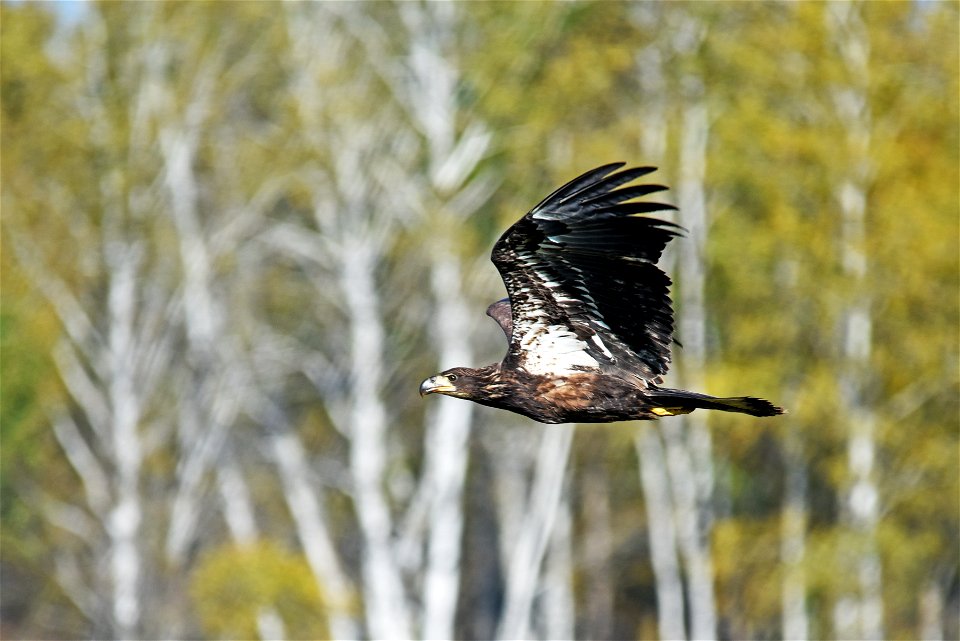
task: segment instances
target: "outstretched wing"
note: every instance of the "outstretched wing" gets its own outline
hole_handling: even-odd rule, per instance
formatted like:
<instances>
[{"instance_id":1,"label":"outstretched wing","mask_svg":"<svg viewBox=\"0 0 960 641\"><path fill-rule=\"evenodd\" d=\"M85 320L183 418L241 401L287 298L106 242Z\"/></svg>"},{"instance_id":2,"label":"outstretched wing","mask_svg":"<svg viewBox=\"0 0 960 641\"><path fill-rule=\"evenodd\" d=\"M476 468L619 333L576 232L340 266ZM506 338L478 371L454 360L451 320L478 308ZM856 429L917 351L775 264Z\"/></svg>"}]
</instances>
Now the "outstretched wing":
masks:
<instances>
[{"instance_id":1,"label":"outstretched wing","mask_svg":"<svg viewBox=\"0 0 960 641\"><path fill-rule=\"evenodd\" d=\"M624 162L597 167L556 190L505 232L495 245L491 257L506 286L512 313L510 347L504 364L523 368L532 373L553 376L591 369L631 376L656 383L668 368L673 324L668 278L656 265L667 243L681 231L677 224L637 215L676 208L670 205L633 199L667 189L660 185L622 186L656 170L652 166L619 170Z\"/></svg>"}]
</instances>

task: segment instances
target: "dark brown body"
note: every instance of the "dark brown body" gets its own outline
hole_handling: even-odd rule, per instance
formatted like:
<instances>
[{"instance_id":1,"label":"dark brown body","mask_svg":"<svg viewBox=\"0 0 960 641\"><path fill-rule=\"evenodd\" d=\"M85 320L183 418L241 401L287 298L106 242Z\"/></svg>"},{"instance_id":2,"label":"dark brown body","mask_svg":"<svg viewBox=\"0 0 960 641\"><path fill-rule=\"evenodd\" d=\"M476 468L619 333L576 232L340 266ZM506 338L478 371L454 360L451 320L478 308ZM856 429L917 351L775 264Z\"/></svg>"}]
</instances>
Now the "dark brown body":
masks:
<instances>
[{"instance_id":1,"label":"dark brown body","mask_svg":"<svg viewBox=\"0 0 960 641\"><path fill-rule=\"evenodd\" d=\"M596 423L629 420L646 420L658 418L650 409L650 404L640 389L623 381L608 378L603 386L595 386L595 376L590 374L573 375L564 380L552 380L540 377L527 377L523 381L511 380L510 372L503 372L503 384L516 392L522 390L526 393L513 393L503 396L486 397L480 396L469 399L479 403L516 412L540 422L552 424L567 423Z\"/></svg>"},{"instance_id":2,"label":"dark brown body","mask_svg":"<svg viewBox=\"0 0 960 641\"><path fill-rule=\"evenodd\" d=\"M542 423L600 423L634 420L652 420L662 417L689 413L699 408L744 413L760 417L782 414L783 410L765 400L751 397L719 398L692 392L647 385L642 381L633 382L614 376L603 376L601 385L599 374L588 372L569 375L563 378L550 378L531 375L523 370L501 368L500 363L477 369L455 368L429 379L421 386L421 394L441 393L485 405L518 413Z\"/></svg>"}]
</instances>

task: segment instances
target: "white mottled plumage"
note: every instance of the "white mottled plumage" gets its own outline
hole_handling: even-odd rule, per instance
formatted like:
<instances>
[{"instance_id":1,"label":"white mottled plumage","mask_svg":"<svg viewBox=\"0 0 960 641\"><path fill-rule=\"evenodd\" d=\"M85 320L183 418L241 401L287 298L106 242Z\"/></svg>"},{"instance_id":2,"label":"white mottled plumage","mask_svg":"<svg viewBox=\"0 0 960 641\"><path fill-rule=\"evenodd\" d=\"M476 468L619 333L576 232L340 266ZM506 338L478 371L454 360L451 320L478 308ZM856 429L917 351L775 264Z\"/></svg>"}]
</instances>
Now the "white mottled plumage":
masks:
<instances>
[{"instance_id":1,"label":"white mottled plumage","mask_svg":"<svg viewBox=\"0 0 960 641\"><path fill-rule=\"evenodd\" d=\"M523 366L531 374L552 376L570 374L600 367L598 361L587 352L587 342L580 339L565 326L534 323L520 339L520 345L525 355Z\"/></svg>"},{"instance_id":2,"label":"white mottled plumage","mask_svg":"<svg viewBox=\"0 0 960 641\"><path fill-rule=\"evenodd\" d=\"M603 342L598 335L594 334L591 338L592 342L601 350L606 357L612 359L613 357L609 350Z\"/></svg>"}]
</instances>

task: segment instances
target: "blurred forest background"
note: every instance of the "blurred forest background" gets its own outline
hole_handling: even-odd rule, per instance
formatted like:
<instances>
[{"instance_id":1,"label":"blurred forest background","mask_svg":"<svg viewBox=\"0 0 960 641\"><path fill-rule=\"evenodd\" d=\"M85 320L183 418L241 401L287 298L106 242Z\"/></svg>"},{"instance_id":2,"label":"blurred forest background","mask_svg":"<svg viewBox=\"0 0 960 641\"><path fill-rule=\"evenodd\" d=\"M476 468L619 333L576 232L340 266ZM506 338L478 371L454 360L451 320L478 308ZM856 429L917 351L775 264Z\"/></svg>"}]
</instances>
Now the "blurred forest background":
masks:
<instances>
[{"instance_id":1,"label":"blurred forest background","mask_svg":"<svg viewBox=\"0 0 960 641\"><path fill-rule=\"evenodd\" d=\"M958 199L958 2L794 3L440 3L104 2L72 7L33 3L2 4L2 630L2 638L223 638L958 639L958 571ZM656 165L688 236L675 242L662 264L674 278L680 342L669 382L718 395L755 394L790 409L777 420L701 413L649 423L551 427L454 399L418 398L418 382L442 368L499 361L505 348L499 328L482 311L504 291L488 255L497 236L544 195L584 170L615 160Z\"/></svg>"}]
</instances>

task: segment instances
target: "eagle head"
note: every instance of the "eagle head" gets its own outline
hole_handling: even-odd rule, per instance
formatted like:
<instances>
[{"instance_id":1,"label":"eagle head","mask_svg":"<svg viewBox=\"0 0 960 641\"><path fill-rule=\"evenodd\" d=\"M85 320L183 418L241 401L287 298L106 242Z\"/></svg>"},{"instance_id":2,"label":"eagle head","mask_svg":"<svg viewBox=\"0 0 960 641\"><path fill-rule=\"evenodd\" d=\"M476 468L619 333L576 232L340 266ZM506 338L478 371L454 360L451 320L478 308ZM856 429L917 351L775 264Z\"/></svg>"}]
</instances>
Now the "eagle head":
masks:
<instances>
[{"instance_id":1,"label":"eagle head","mask_svg":"<svg viewBox=\"0 0 960 641\"><path fill-rule=\"evenodd\" d=\"M496 392L499 367L495 365L477 369L459 367L446 370L424 380L421 384L419 390L421 396L434 393L472 400Z\"/></svg>"}]
</instances>

